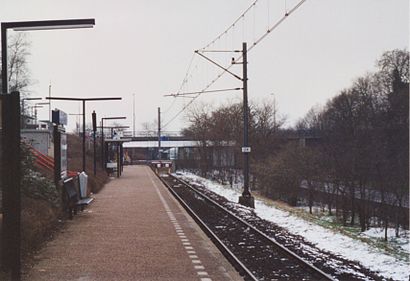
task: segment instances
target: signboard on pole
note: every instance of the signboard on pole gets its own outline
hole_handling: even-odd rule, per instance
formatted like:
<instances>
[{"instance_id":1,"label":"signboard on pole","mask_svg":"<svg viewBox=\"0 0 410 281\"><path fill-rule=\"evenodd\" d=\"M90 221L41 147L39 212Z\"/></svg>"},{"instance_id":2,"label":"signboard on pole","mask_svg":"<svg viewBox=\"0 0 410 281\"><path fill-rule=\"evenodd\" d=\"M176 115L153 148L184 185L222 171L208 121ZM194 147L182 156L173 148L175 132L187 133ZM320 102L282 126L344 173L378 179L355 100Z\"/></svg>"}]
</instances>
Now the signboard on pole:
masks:
<instances>
[{"instance_id":1,"label":"signboard on pole","mask_svg":"<svg viewBox=\"0 0 410 281\"><path fill-rule=\"evenodd\" d=\"M64 112L60 110L57 109L52 111L52 121L54 124L61 125L67 125L67 114Z\"/></svg>"},{"instance_id":2,"label":"signboard on pole","mask_svg":"<svg viewBox=\"0 0 410 281\"><path fill-rule=\"evenodd\" d=\"M250 153L251 151L251 147L242 147L242 153Z\"/></svg>"},{"instance_id":3,"label":"signboard on pole","mask_svg":"<svg viewBox=\"0 0 410 281\"><path fill-rule=\"evenodd\" d=\"M67 135L65 132L61 132L61 176L62 178L66 178L67 176Z\"/></svg>"}]
</instances>

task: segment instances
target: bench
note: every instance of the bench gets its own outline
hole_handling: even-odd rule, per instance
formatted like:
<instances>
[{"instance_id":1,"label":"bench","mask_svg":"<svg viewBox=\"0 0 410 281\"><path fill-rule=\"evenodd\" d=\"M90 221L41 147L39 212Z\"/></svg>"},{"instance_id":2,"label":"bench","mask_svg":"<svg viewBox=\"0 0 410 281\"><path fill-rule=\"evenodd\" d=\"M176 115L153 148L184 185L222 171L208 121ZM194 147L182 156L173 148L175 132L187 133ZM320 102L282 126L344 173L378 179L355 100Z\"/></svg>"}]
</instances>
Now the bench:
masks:
<instances>
[{"instance_id":1,"label":"bench","mask_svg":"<svg viewBox=\"0 0 410 281\"><path fill-rule=\"evenodd\" d=\"M85 207L89 205L94 199L89 197L83 198L81 196L78 185L75 184L74 179L75 178L69 178L63 181L63 186L66 202L66 204L70 220L71 219L73 219L73 214L77 214L78 207L79 209L80 207L82 212L83 211Z\"/></svg>"}]
</instances>

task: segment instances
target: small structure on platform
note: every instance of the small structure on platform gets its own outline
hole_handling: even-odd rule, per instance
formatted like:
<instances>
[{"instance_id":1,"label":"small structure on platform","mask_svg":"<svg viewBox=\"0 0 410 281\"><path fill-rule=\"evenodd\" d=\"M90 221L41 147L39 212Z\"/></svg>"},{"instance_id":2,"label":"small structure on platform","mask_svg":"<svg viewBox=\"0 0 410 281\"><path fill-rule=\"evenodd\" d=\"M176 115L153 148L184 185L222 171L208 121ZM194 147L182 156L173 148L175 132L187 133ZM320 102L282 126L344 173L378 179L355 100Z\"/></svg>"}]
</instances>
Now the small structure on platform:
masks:
<instances>
[{"instance_id":1,"label":"small structure on platform","mask_svg":"<svg viewBox=\"0 0 410 281\"><path fill-rule=\"evenodd\" d=\"M53 151L52 134L50 130L48 129L22 129L21 132L21 138L25 143L29 144L34 148L44 154L51 156L54 156Z\"/></svg>"},{"instance_id":2,"label":"small structure on platform","mask_svg":"<svg viewBox=\"0 0 410 281\"><path fill-rule=\"evenodd\" d=\"M104 146L105 152L104 154L106 158L104 160L105 166L108 174L113 175L115 172L117 177L120 177L122 173L124 164L124 154L123 143L131 141L131 139L123 139L114 137L110 139L104 139Z\"/></svg>"},{"instance_id":3,"label":"small structure on platform","mask_svg":"<svg viewBox=\"0 0 410 281\"><path fill-rule=\"evenodd\" d=\"M159 175L163 174L167 174L171 173L172 169L172 161L168 160L153 160L155 161L151 161L151 167L155 172L155 173Z\"/></svg>"}]
</instances>

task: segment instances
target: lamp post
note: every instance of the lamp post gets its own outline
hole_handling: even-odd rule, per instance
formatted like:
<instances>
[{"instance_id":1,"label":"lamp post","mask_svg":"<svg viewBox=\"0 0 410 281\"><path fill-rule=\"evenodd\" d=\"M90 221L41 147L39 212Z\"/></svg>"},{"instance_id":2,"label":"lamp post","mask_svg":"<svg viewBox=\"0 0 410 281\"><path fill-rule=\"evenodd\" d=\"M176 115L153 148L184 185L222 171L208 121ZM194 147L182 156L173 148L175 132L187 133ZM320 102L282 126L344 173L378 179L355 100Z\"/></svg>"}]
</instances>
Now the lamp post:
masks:
<instances>
[{"instance_id":1,"label":"lamp post","mask_svg":"<svg viewBox=\"0 0 410 281\"><path fill-rule=\"evenodd\" d=\"M40 100L43 98L39 97L35 97L33 98L25 98L21 99L21 113L23 118L21 118L21 123L20 128L23 129L24 127L24 123L25 117L24 119L25 109L25 101L30 100Z\"/></svg>"},{"instance_id":2,"label":"lamp post","mask_svg":"<svg viewBox=\"0 0 410 281\"><path fill-rule=\"evenodd\" d=\"M32 116L34 116L34 125L38 124L37 123L37 109L39 108L43 108L43 106L39 105L35 105L30 107L32 110Z\"/></svg>"},{"instance_id":3,"label":"lamp post","mask_svg":"<svg viewBox=\"0 0 410 281\"><path fill-rule=\"evenodd\" d=\"M92 121L93 139L93 168L94 176L96 176L96 141L96 131L97 127L96 122L96 114L95 109L92 113Z\"/></svg>"},{"instance_id":4,"label":"lamp post","mask_svg":"<svg viewBox=\"0 0 410 281\"><path fill-rule=\"evenodd\" d=\"M104 150L105 152L104 145L104 120L114 120L125 119L127 118L122 116L120 117L105 117L101 118L101 156L102 168L105 169L105 155Z\"/></svg>"},{"instance_id":5,"label":"lamp post","mask_svg":"<svg viewBox=\"0 0 410 281\"><path fill-rule=\"evenodd\" d=\"M86 169L86 163L85 142L85 114L85 103L88 101L97 101L116 100L120 100L123 98L119 97L113 97L93 98L79 98L59 97L46 97L46 99L53 100L77 101L82 101L83 111L83 115L82 113L83 119L83 126L82 147L82 169L85 173Z\"/></svg>"},{"instance_id":6,"label":"lamp post","mask_svg":"<svg viewBox=\"0 0 410 281\"><path fill-rule=\"evenodd\" d=\"M76 118L76 132L78 135L79 137L80 135L80 123L79 118ZM84 115L81 113L69 113L68 115L72 116L76 116L78 117Z\"/></svg>"},{"instance_id":7,"label":"lamp post","mask_svg":"<svg viewBox=\"0 0 410 281\"><path fill-rule=\"evenodd\" d=\"M43 105L48 105L51 103L47 102L42 102L40 103L35 103L33 107L34 111L34 117L35 123L37 126L37 108L43 108Z\"/></svg>"},{"instance_id":8,"label":"lamp post","mask_svg":"<svg viewBox=\"0 0 410 281\"><path fill-rule=\"evenodd\" d=\"M88 28L92 28L95 24L95 19L70 19L68 20L56 20L34 21L7 22L2 22L1 26L2 66L2 93L7 95L8 91L8 81L7 56L7 30L11 29L15 31L33 31L40 30L63 29L71 29Z\"/></svg>"},{"instance_id":9,"label":"lamp post","mask_svg":"<svg viewBox=\"0 0 410 281\"><path fill-rule=\"evenodd\" d=\"M132 137L135 137L135 94L133 94L133 130Z\"/></svg>"},{"instance_id":10,"label":"lamp post","mask_svg":"<svg viewBox=\"0 0 410 281\"><path fill-rule=\"evenodd\" d=\"M158 107L158 160L161 160L161 114L160 107Z\"/></svg>"},{"instance_id":11,"label":"lamp post","mask_svg":"<svg viewBox=\"0 0 410 281\"><path fill-rule=\"evenodd\" d=\"M17 31L33 31L38 30L61 29L92 28L95 24L95 19L71 19L67 20L26 21L14 22L1 22L1 43L2 71L1 75L2 87L1 92L3 96L2 99L2 135L1 159L3 168L1 177L3 206L2 249L2 263L5 270L11 273L11 280L20 280L21 275L20 270L21 266L20 255L20 211L21 207L20 188L21 171L20 156L20 95L17 91L8 95L7 30L10 29Z\"/></svg>"}]
</instances>

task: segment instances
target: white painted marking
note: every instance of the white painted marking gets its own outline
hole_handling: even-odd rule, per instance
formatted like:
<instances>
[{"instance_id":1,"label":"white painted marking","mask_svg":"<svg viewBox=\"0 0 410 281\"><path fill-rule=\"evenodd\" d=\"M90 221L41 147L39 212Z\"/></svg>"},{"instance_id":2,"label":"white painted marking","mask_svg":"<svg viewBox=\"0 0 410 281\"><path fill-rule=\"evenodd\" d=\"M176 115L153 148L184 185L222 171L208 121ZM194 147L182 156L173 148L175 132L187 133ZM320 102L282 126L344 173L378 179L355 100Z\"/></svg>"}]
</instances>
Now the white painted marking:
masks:
<instances>
[{"instance_id":1,"label":"white painted marking","mask_svg":"<svg viewBox=\"0 0 410 281\"><path fill-rule=\"evenodd\" d=\"M204 266L200 265L195 265L194 268L198 270L203 270L206 268Z\"/></svg>"},{"instance_id":2,"label":"white painted marking","mask_svg":"<svg viewBox=\"0 0 410 281\"><path fill-rule=\"evenodd\" d=\"M196 273L200 276L206 276L209 274L205 271L205 267L201 265L201 262L196 254L193 247L187 245L191 245L191 244L185 235L175 216L159 190L155 182L152 178L151 175L147 173L160 199L169 218L175 227L176 233L180 238L182 243L194 265L195 270L203 270ZM212 281L212 278L200 278L201 281Z\"/></svg>"}]
</instances>

